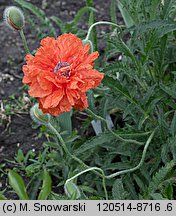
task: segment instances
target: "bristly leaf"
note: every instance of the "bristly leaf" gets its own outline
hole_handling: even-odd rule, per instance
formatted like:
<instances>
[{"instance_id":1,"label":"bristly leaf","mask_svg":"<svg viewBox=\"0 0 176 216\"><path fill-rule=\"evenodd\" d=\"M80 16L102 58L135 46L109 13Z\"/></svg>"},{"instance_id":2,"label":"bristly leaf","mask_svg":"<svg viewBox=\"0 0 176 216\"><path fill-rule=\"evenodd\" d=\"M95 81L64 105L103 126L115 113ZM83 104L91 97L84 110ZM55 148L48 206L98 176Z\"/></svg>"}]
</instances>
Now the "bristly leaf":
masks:
<instances>
[{"instance_id":1,"label":"bristly leaf","mask_svg":"<svg viewBox=\"0 0 176 216\"><path fill-rule=\"evenodd\" d=\"M171 183L168 183L168 185L166 185L163 191L163 196L170 200L173 200L173 191L174 193L173 188Z\"/></svg>"},{"instance_id":2,"label":"bristly leaf","mask_svg":"<svg viewBox=\"0 0 176 216\"><path fill-rule=\"evenodd\" d=\"M55 22L60 29L62 33L65 33L66 31L65 23L59 18L55 16L51 16L50 19Z\"/></svg>"},{"instance_id":3,"label":"bristly leaf","mask_svg":"<svg viewBox=\"0 0 176 216\"><path fill-rule=\"evenodd\" d=\"M145 200L146 199L150 198L151 194L155 193L155 192L161 185L164 181L172 176L173 169L176 164L176 161L173 160L169 162L156 173L152 179L149 185L147 190L144 195Z\"/></svg>"},{"instance_id":4,"label":"bristly leaf","mask_svg":"<svg viewBox=\"0 0 176 216\"><path fill-rule=\"evenodd\" d=\"M161 195L163 194L157 193L152 193L151 196L152 199L155 200L165 200L165 198Z\"/></svg>"},{"instance_id":5,"label":"bristly leaf","mask_svg":"<svg viewBox=\"0 0 176 216\"><path fill-rule=\"evenodd\" d=\"M110 133L106 133L104 134L105 133L101 134L100 135L93 138L89 140L82 145L77 149L75 150L75 154L77 155L81 154L90 150L94 150L92 149L98 146L100 146L104 143L108 143L113 141L111 140L114 140L114 138L112 134Z\"/></svg>"},{"instance_id":6,"label":"bristly leaf","mask_svg":"<svg viewBox=\"0 0 176 216\"><path fill-rule=\"evenodd\" d=\"M70 22L74 25L77 25L78 23L84 15L86 13L90 11L91 12L95 12L96 14L97 10L95 8L87 6L86 6L82 8L76 13L76 14L73 21Z\"/></svg>"},{"instance_id":7,"label":"bristly leaf","mask_svg":"<svg viewBox=\"0 0 176 216\"><path fill-rule=\"evenodd\" d=\"M160 86L161 89L173 98L176 99L176 88L175 84L173 85L167 86L161 83Z\"/></svg>"},{"instance_id":8,"label":"bristly leaf","mask_svg":"<svg viewBox=\"0 0 176 216\"><path fill-rule=\"evenodd\" d=\"M108 76L105 76L103 80L103 84L106 86L107 86L112 90L115 92L118 92L124 96L127 100L135 105L136 105L136 106L147 118L147 114L144 110L139 104L134 97L132 97L128 91L127 87L126 89L125 86L122 86L119 80L115 80L112 78Z\"/></svg>"},{"instance_id":9,"label":"bristly leaf","mask_svg":"<svg viewBox=\"0 0 176 216\"><path fill-rule=\"evenodd\" d=\"M71 123L72 109L70 112L66 112L61 114L61 115L57 117L57 120L61 129L61 131L66 131L67 133L67 134L71 135L72 133L72 121Z\"/></svg>"},{"instance_id":10,"label":"bristly leaf","mask_svg":"<svg viewBox=\"0 0 176 216\"><path fill-rule=\"evenodd\" d=\"M128 194L125 190L123 184L122 179L116 179L113 185L112 190L112 196L114 200L125 200L127 198Z\"/></svg>"},{"instance_id":11,"label":"bristly leaf","mask_svg":"<svg viewBox=\"0 0 176 216\"><path fill-rule=\"evenodd\" d=\"M144 192L146 188L144 180L141 179L140 176L139 176L135 174L133 174L133 177L140 189L140 192Z\"/></svg>"},{"instance_id":12,"label":"bristly leaf","mask_svg":"<svg viewBox=\"0 0 176 216\"><path fill-rule=\"evenodd\" d=\"M145 22L147 23L142 23L135 27L129 28L129 31L134 31L135 29L135 37L137 37L141 35L142 34L151 32L155 30L155 33L159 39L160 38L164 36L164 35L170 33L168 32L172 32L176 30L176 24L173 22L165 20L154 20L156 21Z\"/></svg>"},{"instance_id":13,"label":"bristly leaf","mask_svg":"<svg viewBox=\"0 0 176 216\"><path fill-rule=\"evenodd\" d=\"M124 21L127 27L128 28L129 28L134 25L134 22L132 18L127 10L124 6L122 2L120 1L118 1L118 7L120 11Z\"/></svg>"},{"instance_id":14,"label":"bristly leaf","mask_svg":"<svg viewBox=\"0 0 176 216\"><path fill-rule=\"evenodd\" d=\"M168 18L170 12L173 7L176 6L176 4L175 0L165 0L164 2L163 15L162 13L163 17L164 18L166 18L164 19Z\"/></svg>"},{"instance_id":15,"label":"bristly leaf","mask_svg":"<svg viewBox=\"0 0 176 216\"><path fill-rule=\"evenodd\" d=\"M111 21L112 23L116 23L117 24L116 10L116 0L111 0L111 5L110 9ZM115 29L114 25L112 28L113 29Z\"/></svg>"},{"instance_id":16,"label":"bristly leaf","mask_svg":"<svg viewBox=\"0 0 176 216\"><path fill-rule=\"evenodd\" d=\"M170 127L172 136L175 137L176 135L176 112L174 112L174 115L172 120L171 125Z\"/></svg>"}]
</instances>

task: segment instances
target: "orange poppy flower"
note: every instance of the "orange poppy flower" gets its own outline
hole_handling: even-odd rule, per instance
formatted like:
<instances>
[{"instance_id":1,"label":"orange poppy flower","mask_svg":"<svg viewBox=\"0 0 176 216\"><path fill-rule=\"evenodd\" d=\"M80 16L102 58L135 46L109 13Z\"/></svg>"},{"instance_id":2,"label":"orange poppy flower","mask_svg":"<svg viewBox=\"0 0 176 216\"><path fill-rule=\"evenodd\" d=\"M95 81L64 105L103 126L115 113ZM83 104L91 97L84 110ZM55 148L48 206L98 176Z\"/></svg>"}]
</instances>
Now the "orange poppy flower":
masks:
<instances>
[{"instance_id":1,"label":"orange poppy flower","mask_svg":"<svg viewBox=\"0 0 176 216\"><path fill-rule=\"evenodd\" d=\"M36 52L35 57L29 54L26 56L27 64L23 66L23 70L24 74L23 83L24 83L30 86L29 95L33 97L37 97L39 101L39 107L42 109L43 113L49 113L54 116L57 116L64 112L70 111L73 107L77 109L82 110L88 106L87 98L85 92L90 89L94 88L100 84L105 74L99 72L93 68L93 61L99 56L98 52L94 52L89 55L90 46L89 44L83 45L81 39L70 33L68 34L64 34L55 39L52 37L46 37L41 41L41 45Z\"/></svg>"}]
</instances>

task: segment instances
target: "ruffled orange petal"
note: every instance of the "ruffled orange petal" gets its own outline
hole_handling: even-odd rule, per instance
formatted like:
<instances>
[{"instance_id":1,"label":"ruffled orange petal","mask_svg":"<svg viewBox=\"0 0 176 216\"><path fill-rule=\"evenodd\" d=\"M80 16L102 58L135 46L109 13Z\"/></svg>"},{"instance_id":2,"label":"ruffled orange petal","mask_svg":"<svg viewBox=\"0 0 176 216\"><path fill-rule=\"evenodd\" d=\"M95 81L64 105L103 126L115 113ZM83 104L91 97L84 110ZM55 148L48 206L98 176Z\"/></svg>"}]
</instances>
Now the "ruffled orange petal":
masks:
<instances>
[{"instance_id":1,"label":"ruffled orange petal","mask_svg":"<svg viewBox=\"0 0 176 216\"><path fill-rule=\"evenodd\" d=\"M28 92L31 97L38 97L42 98L48 95L52 92L52 89L46 90L42 89L39 84L40 83L35 82L37 83L33 83L31 86L29 91Z\"/></svg>"},{"instance_id":2,"label":"ruffled orange petal","mask_svg":"<svg viewBox=\"0 0 176 216\"><path fill-rule=\"evenodd\" d=\"M76 109L83 110L83 109L88 107L88 103L86 94L84 93L82 93L80 99L76 101L76 103L74 107Z\"/></svg>"},{"instance_id":3,"label":"ruffled orange petal","mask_svg":"<svg viewBox=\"0 0 176 216\"><path fill-rule=\"evenodd\" d=\"M55 91L49 95L44 98L41 99L41 102L44 109L47 109L51 107L52 108L56 107L60 102L62 99L64 95L64 93L62 89L58 89L60 90Z\"/></svg>"},{"instance_id":4,"label":"ruffled orange petal","mask_svg":"<svg viewBox=\"0 0 176 216\"><path fill-rule=\"evenodd\" d=\"M81 83L80 83L79 87L83 93L84 92L85 92L92 88L94 88L98 86L101 82L104 76L104 74L97 71L98 70L92 69L87 71L85 70L83 70L79 71L83 78L81 79L85 82Z\"/></svg>"},{"instance_id":5,"label":"ruffled orange petal","mask_svg":"<svg viewBox=\"0 0 176 216\"><path fill-rule=\"evenodd\" d=\"M98 52L94 52L89 55L90 46L89 44L83 45L82 40L73 34L69 33L70 34L64 34L60 36L56 39L49 37L44 38L41 42L41 46L37 50L35 56L29 55L26 56L26 65L23 66L23 70L24 74L23 83L24 83L30 86L29 92L30 96L38 98L39 102L39 106L44 113L49 113L54 116L58 116L63 112L67 112L74 108L81 110L88 106L86 91L90 89L98 86L101 82L105 74L99 72L93 68L94 62L98 57Z\"/></svg>"}]
</instances>

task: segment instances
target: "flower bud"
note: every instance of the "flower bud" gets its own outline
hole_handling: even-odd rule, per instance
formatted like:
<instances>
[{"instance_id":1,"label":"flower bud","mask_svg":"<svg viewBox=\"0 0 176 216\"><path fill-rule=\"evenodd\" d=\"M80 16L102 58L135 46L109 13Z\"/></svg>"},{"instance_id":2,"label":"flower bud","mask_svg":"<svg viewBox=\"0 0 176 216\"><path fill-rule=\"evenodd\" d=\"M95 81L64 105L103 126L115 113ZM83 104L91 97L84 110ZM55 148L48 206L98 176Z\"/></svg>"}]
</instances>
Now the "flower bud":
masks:
<instances>
[{"instance_id":1,"label":"flower bud","mask_svg":"<svg viewBox=\"0 0 176 216\"><path fill-rule=\"evenodd\" d=\"M73 197L77 199L81 196L80 191L77 185L72 182L73 181L69 181L65 183L64 188L66 194L69 198L73 198Z\"/></svg>"},{"instance_id":2,"label":"flower bud","mask_svg":"<svg viewBox=\"0 0 176 216\"><path fill-rule=\"evenodd\" d=\"M50 115L48 114L43 114L43 112L39 109L38 104L36 104L31 108L30 112L31 118L38 124L43 125L47 125L50 121Z\"/></svg>"},{"instance_id":3,"label":"flower bud","mask_svg":"<svg viewBox=\"0 0 176 216\"><path fill-rule=\"evenodd\" d=\"M23 29L24 25L24 16L22 11L18 8L14 6L9 6L11 7L7 7L4 12L4 19L7 25L11 28L17 31L19 31Z\"/></svg>"}]
</instances>

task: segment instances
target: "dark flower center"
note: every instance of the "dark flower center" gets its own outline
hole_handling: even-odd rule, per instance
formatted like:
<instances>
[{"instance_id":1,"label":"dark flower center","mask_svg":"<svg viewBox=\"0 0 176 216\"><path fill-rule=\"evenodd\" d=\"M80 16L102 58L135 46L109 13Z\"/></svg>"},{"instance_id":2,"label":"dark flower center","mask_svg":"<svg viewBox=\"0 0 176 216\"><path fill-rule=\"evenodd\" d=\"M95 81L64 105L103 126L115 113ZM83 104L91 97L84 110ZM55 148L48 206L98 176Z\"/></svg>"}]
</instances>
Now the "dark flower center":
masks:
<instances>
[{"instance_id":1,"label":"dark flower center","mask_svg":"<svg viewBox=\"0 0 176 216\"><path fill-rule=\"evenodd\" d=\"M54 69L54 73L59 76L63 76L67 78L71 76L70 75L71 71L69 66L71 65L67 62L59 62Z\"/></svg>"}]
</instances>

